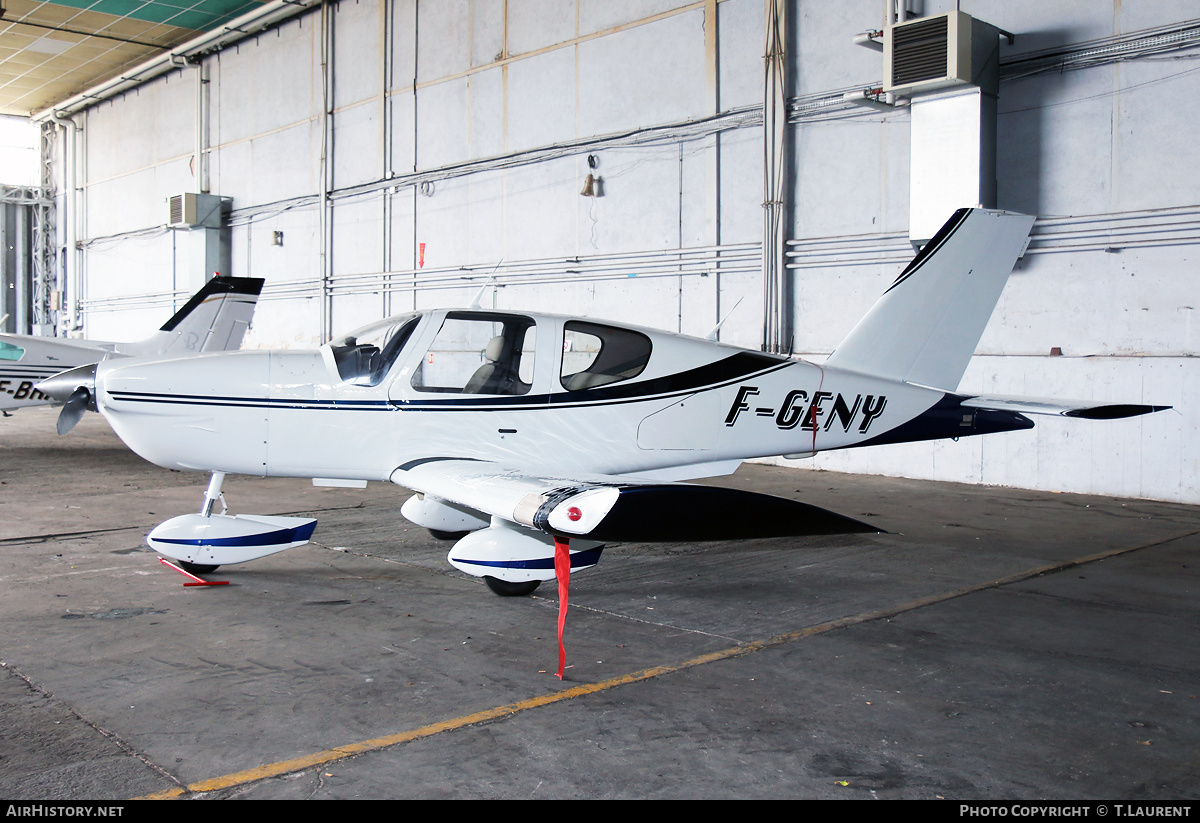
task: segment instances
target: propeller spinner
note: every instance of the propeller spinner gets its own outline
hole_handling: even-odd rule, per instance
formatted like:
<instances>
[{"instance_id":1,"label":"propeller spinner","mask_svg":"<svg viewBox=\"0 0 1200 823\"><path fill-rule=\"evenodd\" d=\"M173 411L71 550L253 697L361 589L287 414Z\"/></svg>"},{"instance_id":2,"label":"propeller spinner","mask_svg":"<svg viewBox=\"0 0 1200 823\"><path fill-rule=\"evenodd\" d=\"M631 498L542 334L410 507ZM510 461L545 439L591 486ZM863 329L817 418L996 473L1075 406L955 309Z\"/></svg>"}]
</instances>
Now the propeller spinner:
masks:
<instances>
[{"instance_id":1,"label":"propeller spinner","mask_svg":"<svg viewBox=\"0 0 1200 823\"><path fill-rule=\"evenodd\" d=\"M67 434L79 421L86 410L97 411L95 396L95 381L97 364L89 364L64 371L41 382L36 386L37 390L57 401L64 404L58 419L56 428L59 435Z\"/></svg>"}]
</instances>

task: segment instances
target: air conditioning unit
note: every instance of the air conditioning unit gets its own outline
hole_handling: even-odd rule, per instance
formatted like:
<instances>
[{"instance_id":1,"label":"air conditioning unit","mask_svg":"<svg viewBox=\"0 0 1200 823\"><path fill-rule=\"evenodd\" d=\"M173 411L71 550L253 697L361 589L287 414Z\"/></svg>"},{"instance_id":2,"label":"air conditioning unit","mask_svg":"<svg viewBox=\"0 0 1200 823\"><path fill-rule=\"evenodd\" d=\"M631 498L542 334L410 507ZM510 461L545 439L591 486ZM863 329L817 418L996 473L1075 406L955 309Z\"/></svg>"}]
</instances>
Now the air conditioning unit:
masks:
<instances>
[{"instance_id":1,"label":"air conditioning unit","mask_svg":"<svg viewBox=\"0 0 1200 823\"><path fill-rule=\"evenodd\" d=\"M975 19L962 12L953 12L906 21L887 27L884 32L885 92L906 95L958 86L975 85L992 95L998 92L999 35L1006 33L991 25Z\"/></svg>"},{"instance_id":2,"label":"air conditioning unit","mask_svg":"<svg viewBox=\"0 0 1200 823\"><path fill-rule=\"evenodd\" d=\"M220 228L222 224L222 198L218 195L198 193L183 193L168 197L169 211L167 225L171 228Z\"/></svg>"}]
</instances>

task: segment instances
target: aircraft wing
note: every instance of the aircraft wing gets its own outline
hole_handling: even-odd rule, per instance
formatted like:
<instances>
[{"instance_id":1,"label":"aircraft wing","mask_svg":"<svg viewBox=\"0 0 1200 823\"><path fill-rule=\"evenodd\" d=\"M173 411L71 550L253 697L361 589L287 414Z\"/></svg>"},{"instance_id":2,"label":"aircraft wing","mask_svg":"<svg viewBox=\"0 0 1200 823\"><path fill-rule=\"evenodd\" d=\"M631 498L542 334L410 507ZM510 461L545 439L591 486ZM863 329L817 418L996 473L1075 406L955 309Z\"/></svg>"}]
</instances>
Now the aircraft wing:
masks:
<instances>
[{"instance_id":1,"label":"aircraft wing","mask_svg":"<svg viewBox=\"0 0 1200 823\"><path fill-rule=\"evenodd\" d=\"M1030 398L995 396L974 396L961 401L960 405L964 407L1032 414L1056 415L1088 419L1116 419L1146 414L1171 408L1170 406L1159 406L1135 404L1105 404L1092 401L1076 401L1056 399Z\"/></svg>"},{"instance_id":2,"label":"aircraft wing","mask_svg":"<svg viewBox=\"0 0 1200 823\"><path fill-rule=\"evenodd\" d=\"M552 534L603 541L702 540L876 532L880 529L823 509L783 498L732 489L683 483L666 483L603 475L569 478L532 473L486 461L463 458L429 458L410 461L394 471L390 479L398 485L492 516Z\"/></svg>"}]
</instances>

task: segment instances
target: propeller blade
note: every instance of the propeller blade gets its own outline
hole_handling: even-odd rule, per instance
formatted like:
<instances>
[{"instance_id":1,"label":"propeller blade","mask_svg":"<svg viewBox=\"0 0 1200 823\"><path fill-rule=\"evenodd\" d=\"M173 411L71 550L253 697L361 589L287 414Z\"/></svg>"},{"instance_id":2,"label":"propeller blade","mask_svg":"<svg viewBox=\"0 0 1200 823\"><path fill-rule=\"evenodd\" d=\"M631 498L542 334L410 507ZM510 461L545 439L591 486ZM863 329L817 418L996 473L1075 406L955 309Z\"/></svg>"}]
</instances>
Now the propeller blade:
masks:
<instances>
[{"instance_id":1,"label":"propeller blade","mask_svg":"<svg viewBox=\"0 0 1200 823\"><path fill-rule=\"evenodd\" d=\"M79 386L70 396L64 405L57 422L56 427L58 435L65 435L78 423L88 409L91 396L87 387Z\"/></svg>"},{"instance_id":2,"label":"propeller blade","mask_svg":"<svg viewBox=\"0 0 1200 823\"><path fill-rule=\"evenodd\" d=\"M88 404L91 400L91 392L83 386L79 386L79 388L73 391L59 414L59 420L57 428L60 435L71 431L79 420L83 420L83 414L88 408Z\"/></svg>"}]
</instances>

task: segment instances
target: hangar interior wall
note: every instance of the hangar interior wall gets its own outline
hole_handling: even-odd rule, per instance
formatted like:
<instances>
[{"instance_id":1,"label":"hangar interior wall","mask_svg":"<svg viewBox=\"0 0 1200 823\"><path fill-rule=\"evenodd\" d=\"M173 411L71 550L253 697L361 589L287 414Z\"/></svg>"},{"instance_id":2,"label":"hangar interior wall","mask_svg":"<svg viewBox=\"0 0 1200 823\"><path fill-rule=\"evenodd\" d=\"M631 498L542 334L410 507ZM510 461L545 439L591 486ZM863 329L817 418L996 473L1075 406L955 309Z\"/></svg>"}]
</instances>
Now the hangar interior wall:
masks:
<instances>
[{"instance_id":1,"label":"hangar interior wall","mask_svg":"<svg viewBox=\"0 0 1200 823\"><path fill-rule=\"evenodd\" d=\"M416 308L467 304L489 278L492 306L601 317L703 336L728 313L721 340L758 349L763 341L763 98L764 0L340 0L76 114L81 206L76 225L80 320L87 337L127 340L147 334L198 284L188 265L188 233L163 228L169 195L205 189L231 199L232 274L268 279L247 346L308 346L379 317ZM1200 87L1193 51L1090 61L1049 71L1024 58L1191 20L1187 2L979 0L958 3L963 11L1018 36L1002 46L998 133L998 206L1039 215L1029 252L1018 265L961 387L963 391L1175 405L1174 410L1128 421L1090 422L1041 418L1033 432L821 455L798 466L1200 503L1200 383L1197 379L1196 256L1200 232L1200 165L1191 162L1197 131L1186 104ZM881 112L842 103L843 92L880 85L882 55L852 44L853 35L882 25L881 0L787 3L789 154L787 261L792 352L818 362L826 357L908 260L909 114L903 107ZM600 179L597 198L579 194L588 173ZM952 10L956 3L924 0L924 14Z\"/></svg>"}]
</instances>

